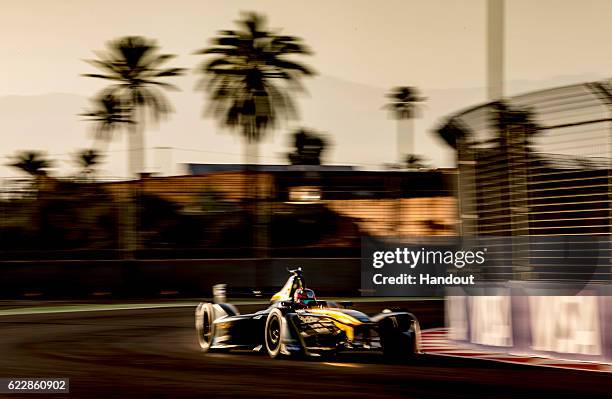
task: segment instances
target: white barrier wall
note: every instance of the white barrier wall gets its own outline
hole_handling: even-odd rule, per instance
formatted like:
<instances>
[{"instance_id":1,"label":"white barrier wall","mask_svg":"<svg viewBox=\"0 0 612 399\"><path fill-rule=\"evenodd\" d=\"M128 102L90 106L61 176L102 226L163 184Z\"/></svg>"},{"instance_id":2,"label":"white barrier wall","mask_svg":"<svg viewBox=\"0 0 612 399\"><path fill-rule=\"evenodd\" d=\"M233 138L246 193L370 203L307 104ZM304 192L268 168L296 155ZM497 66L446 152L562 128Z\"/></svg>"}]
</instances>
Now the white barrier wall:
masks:
<instances>
[{"instance_id":1,"label":"white barrier wall","mask_svg":"<svg viewBox=\"0 0 612 399\"><path fill-rule=\"evenodd\" d=\"M446 297L446 323L449 330L449 339L463 345L516 354L547 356L566 359L587 360L612 362L612 297L605 295L609 287L594 287L585 292L590 295L562 296L539 296L527 295L519 288L508 289L506 295L486 296L465 296L455 295Z\"/></svg>"},{"instance_id":2,"label":"white barrier wall","mask_svg":"<svg viewBox=\"0 0 612 399\"><path fill-rule=\"evenodd\" d=\"M599 298L594 296L552 296L548 297L528 297L531 340L531 348L538 351L565 353L599 356L603 355L599 303Z\"/></svg>"}]
</instances>

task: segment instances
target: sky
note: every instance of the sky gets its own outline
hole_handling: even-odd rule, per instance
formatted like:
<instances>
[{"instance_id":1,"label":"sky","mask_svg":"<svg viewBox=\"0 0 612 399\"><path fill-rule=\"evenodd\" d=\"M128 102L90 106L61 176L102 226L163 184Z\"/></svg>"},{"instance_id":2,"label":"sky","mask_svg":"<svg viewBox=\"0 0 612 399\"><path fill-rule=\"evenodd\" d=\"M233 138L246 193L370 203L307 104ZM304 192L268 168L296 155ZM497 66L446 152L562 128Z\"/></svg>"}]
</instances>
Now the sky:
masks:
<instances>
[{"instance_id":1,"label":"sky","mask_svg":"<svg viewBox=\"0 0 612 399\"><path fill-rule=\"evenodd\" d=\"M485 0L386 0L382 1L336 0L281 1L137 0L3 0L0 26L2 62L0 78L0 115L1 121L0 161L20 149L38 149L46 152L56 160L56 175L71 174L70 154L92 144L90 126L78 117L92 96L105 86L105 82L79 75L95 71L83 60L95 58L94 51L103 50L107 41L125 35L142 35L157 39L162 51L178 55L169 65L190 68L188 75L172 80L182 91L168 94L176 112L158 126L147 126L148 170L180 174L182 162L243 162L243 141L229 131L220 128L214 120L203 117L205 95L194 90L198 78L193 70L203 58L192 53L206 46L218 30L232 28L241 11L256 11L267 15L269 26L301 38L315 53L300 60L316 69L317 76L303 81L308 92L296 97L301 117L277 127L261 145L261 163L286 163L290 132L301 125L325 133L332 145L325 157L326 163L355 165L364 168L376 168L395 160L395 123L382 108L389 88L401 85L417 86L427 99L416 122L416 151L434 166L453 166L454 155L431 130L450 113L486 100ZM506 2L505 81L507 95L564 84L612 77L612 53L610 49L612 4L609 0L542 1L514 0ZM101 174L118 176L126 174L126 135L119 134L110 146ZM1 161L0 176L10 176L15 173Z\"/></svg>"}]
</instances>

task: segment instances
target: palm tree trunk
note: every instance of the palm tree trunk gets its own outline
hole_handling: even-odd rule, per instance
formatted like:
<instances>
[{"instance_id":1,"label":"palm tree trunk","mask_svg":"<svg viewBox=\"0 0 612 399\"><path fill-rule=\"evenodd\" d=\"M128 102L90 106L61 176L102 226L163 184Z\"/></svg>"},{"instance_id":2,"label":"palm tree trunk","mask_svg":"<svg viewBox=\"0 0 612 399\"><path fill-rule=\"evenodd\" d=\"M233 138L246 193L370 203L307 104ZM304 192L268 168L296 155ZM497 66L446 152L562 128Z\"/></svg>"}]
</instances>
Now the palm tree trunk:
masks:
<instances>
[{"instance_id":1,"label":"palm tree trunk","mask_svg":"<svg viewBox=\"0 0 612 399\"><path fill-rule=\"evenodd\" d=\"M134 110L132 112L134 123L130 124L130 127L128 136L129 172L130 176L138 178L141 173L145 172L145 148L144 125L142 118L139 118L138 111Z\"/></svg>"},{"instance_id":2,"label":"palm tree trunk","mask_svg":"<svg viewBox=\"0 0 612 399\"><path fill-rule=\"evenodd\" d=\"M409 155L414 155L414 118L399 118L397 121L397 159L400 165L405 164L406 157Z\"/></svg>"},{"instance_id":3,"label":"palm tree trunk","mask_svg":"<svg viewBox=\"0 0 612 399\"><path fill-rule=\"evenodd\" d=\"M403 145L403 128L402 123L403 119L401 117L397 117L396 130L396 162L400 165L404 164L403 163L403 150L404 152Z\"/></svg>"},{"instance_id":4,"label":"palm tree trunk","mask_svg":"<svg viewBox=\"0 0 612 399\"><path fill-rule=\"evenodd\" d=\"M414 118L408 118L405 120L406 128L406 136L407 140L406 151L409 154L414 155L416 154L415 149L415 122Z\"/></svg>"},{"instance_id":5,"label":"palm tree trunk","mask_svg":"<svg viewBox=\"0 0 612 399\"><path fill-rule=\"evenodd\" d=\"M253 177L252 165L253 153L253 144L249 138L251 135L251 126L249 123L245 123L242 128L243 129L244 149L244 162L242 174L242 199L245 226L250 232L251 237L250 245L250 249L253 250L255 245L255 229L253 203L254 205L254 198L253 191L255 187L255 183Z\"/></svg>"},{"instance_id":6,"label":"palm tree trunk","mask_svg":"<svg viewBox=\"0 0 612 399\"><path fill-rule=\"evenodd\" d=\"M244 181L247 186L244 189L244 194L247 198L247 206L249 217L251 221L252 246L255 256L259 258L266 258L268 255L268 226L267 197L266 192L267 183L265 177L259 172L258 157L259 144L256 140L248 139L252 136L249 131L245 131L245 158L246 164ZM255 129L255 126L248 125L244 129Z\"/></svg>"},{"instance_id":7,"label":"palm tree trunk","mask_svg":"<svg viewBox=\"0 0 612 399\"><path fill-rule=\"evenodd\" d=\"M102 155L102 154L106 153L109 144L109 140L99 139L101 138L95 138L93 141L92 145L92 149Z\"/></svg>"},{"instance_id":8,"label":"palm tree trunk","mask_svg":"<svg viewBox=\"0 0 612 399\"><path fill-rule=\"evenodd\" d=\"M268 180L265 174L261 173L258 161L259 147L259 143L254 141L253 146L255 186L255 200L254 204L255 218L254 241L257 258L268 258L269 236L269 215Z\"/></svg>"},{"instance_id":9,"label":"palm tree trunk","mask_svg":"<svg viewBox=\"0 0 612 399\"><path fill-rule=\"evenodd\" d=\"M132 259L135 257L135 252L140 248L139 219L139 208L138 199L141 188L140 179L132 182L126 182L126 191L122 197L122 205L120 211L120 216L121 220L120 227L121 246L125 258ZM137 109L132 109L132 117L133 123L129 124L128 137L128 172L131 178L138 178L144 170L144 137L142 125L142 120L140 120Z\"/></svg>"}]
</instances>

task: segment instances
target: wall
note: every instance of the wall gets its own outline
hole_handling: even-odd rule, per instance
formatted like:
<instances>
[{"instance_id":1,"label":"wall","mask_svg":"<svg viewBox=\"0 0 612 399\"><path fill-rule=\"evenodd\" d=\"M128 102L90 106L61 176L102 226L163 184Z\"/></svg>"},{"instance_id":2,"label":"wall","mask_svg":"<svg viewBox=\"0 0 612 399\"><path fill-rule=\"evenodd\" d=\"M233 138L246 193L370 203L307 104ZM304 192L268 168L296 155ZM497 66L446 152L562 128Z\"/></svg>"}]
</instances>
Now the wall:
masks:
<instances>
[{"instance_id":1,"label":"wall","mask_svg":"<svg viewBox=\"0 0 612 399\"><path fill-rule=\"evenodd\" d=\"M496 296L446 296L446 322L449 329L449 339L462 346L471 347L497 352L534 356L543 356L564 359L612 362L612 296L610 296L610 285L595 285L585 288L579 295L545 295L544 290L539 290L540 295L529 295L533 285L523 283L507 289L501 289Z\"/></svg>"},{"instance_id":2,"label":"wall","mask_svg":"<svg viewBox=\"0 0 612 399\"><path fill-rule=\"evenodd\" d=\"M281 287L288 275L286 268L303 267L307 284L324 296L359 295L360 279L360 262L358 258L287 259L274 259L139 260L123 261L12 261L0 262L0 298L42 297L47 298L82 298L95 296L106 297L154 297L166 294L184 297L210 297L212 284L227 283L229 294L252 295L252 289L262 290L266 294Z\"/></svg>"}]
</instances>

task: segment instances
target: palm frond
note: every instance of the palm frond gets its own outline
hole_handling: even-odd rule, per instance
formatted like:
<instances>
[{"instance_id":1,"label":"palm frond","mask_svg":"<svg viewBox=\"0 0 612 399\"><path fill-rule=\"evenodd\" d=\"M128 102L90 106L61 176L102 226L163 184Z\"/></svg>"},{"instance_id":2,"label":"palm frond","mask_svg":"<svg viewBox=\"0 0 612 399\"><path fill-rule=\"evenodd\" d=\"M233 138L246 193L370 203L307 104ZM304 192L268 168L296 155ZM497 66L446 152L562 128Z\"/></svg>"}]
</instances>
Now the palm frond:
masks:
<instances>
[{"instance_id":1,"label":"palm frond","mask_svg":"<svg viewBox=\"0 0 612 399\"><path fill-rule=\"evenodd\" d=\"M207 92L209 101L206 111L216 117L222 125L232 128L238 128L248 141L259 140L270 127L274 126L279 119L292 117L297 113L289 92L300 90L299 81L301 77L314 75L314 71L302 64L288 58L295 54L310 54L309 50L295 37L280 34L267 28L265 16L251 12L242 14L242 18L237 23L239 29L219 31L209 47L197 51L196 54L212 56L200 65L198 71L203 75L196 88Z\"/></svg>"},{"instance_id":2,"label":"palm frond","mask_svg":"<svg viewBox=\"0 0 612 399\"><path fill-rule=\"evenodd\" d=\"M108 141L112 138L112 134L121 127L128 124L132 124L135 122L128 116L128 110L119 97L116 96L109 92L92 100L92 108L78 115L85 117L88 121L93 122L94 126L96 139Z\"/></svg>"},{"instance_id":3,"label":"palm frond","mask_svg":"<svg viewBox=\"0 0 612 399\"><path fill-rule=\"evenodd\" d=\"M427 99L420 96L416 88L408 86L394 87L386 96L390 99L390 102L383 107L389 109L397 119L407 119L413 117L418 103L425 101Z\"/></svg>"},{"instance_id":4,"label":"palm frond","mask_svg":"<svg viewBox=\"0 0 612 399\"><path fill-rule=\"evenodd\" d=\"M176 56L171 54L159 54L159 45L153 40L138 36L127 36L108 42L106 51L97 53L99 59L87 61L90 64L106 73L102 74L88 73L83 76L112 80L116 83L106 89L104 93L109 93L116 97L127 110L127 115L133 115L137 108L144 107L150 111L151 116L155 119L171 110L165 97L158 97L163 96L161 91L152 88L156 87L171 90L178 90L178 87L159 79L182 76L186 70L182 68L160 68L160 66ZM136 123L131 117L129 123ZM155 95L159 98L151 98Z\"/></svg>"},{"instance_id":5,"label":"palm frond","mask_svg":"<svg viewBox=\"0 0 612 399\"><path fill-rule=\"evenodd\" d=\"M172 69L168 69L159 71L155 71L152 76L155 77L174 77L182 75L185 71L185 69L183 68L170 68Z\"/></svg>"},{"instance_id":6,"label":"palm frond","mask_svg":"<svg viewBox=\"0 0 612 399\"><path fill-rule=\"evenodd\" d=\"M22 151L9 158L13 159L7 165L18 169L33 176L47 175L47 170L52 166L52 162L46 158L46 154L38 151Z\"/></svg>"}]
</instances>

